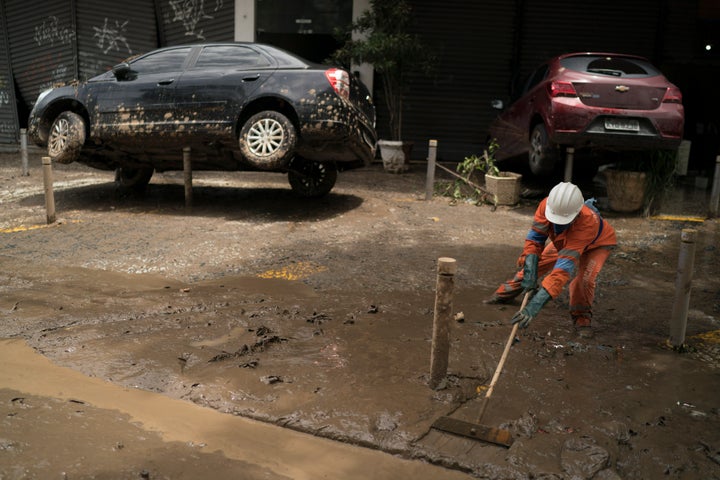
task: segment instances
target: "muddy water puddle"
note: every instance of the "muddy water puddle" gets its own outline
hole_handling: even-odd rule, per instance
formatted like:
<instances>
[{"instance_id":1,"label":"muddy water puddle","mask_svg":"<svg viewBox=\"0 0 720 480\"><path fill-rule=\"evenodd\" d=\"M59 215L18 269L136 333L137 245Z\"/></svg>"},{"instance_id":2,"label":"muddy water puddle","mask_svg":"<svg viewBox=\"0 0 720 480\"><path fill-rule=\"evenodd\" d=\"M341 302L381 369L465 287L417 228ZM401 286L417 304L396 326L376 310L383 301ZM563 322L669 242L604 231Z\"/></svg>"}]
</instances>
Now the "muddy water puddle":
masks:
<instances>
[{"instance_id":1,"label":"muddy water puddle","mask_svg":"<svg viewBox=\"0 0 720 480\"><path fill-rule=\"evenodd\" d=\"M407 478L434 478L433 467L400 460L379 452L353 447L252 421L138 389L126 388L55 365L19 340L0 340L0 347L0 404L3 411L0 472L3 478L190 478L304 479L331 478L340 471L347 478ZM447 472L449 476L464 479L464 475Z\"/></svg>"}]
</instances>

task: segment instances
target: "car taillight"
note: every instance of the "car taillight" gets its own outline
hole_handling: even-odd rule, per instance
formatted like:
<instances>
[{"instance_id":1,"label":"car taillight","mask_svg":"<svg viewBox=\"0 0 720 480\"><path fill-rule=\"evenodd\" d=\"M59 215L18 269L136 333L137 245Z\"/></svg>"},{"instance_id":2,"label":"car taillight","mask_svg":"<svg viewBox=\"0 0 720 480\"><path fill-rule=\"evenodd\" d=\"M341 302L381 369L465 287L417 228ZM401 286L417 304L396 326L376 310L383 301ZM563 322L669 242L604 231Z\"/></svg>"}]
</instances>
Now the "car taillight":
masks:
<instances>
[{"instance_id":1,"label":"car taillight","mask_svg":"<svg viewBox=\"0 0 720 480\"><path fill-rule=\"evenodd\" d=\"M576 97L577 93L572 83L568 82L551 82L548 87L551 97Z\"/></svg>"},{"instance_id":2,"label":"car taillight","mask_svg":"<svg viewBox=\"0 0 720 480\"><path fill-rule=\"evenodd\" d=\"M666 90L662 103L669 103L682 104L682 95L680 90L676 87L671 87Z\"/></svg>"},{"instance_id":3,"label":"car taillight","mask_svg":"<svg viewBox=\"0 0 720 480\"><path fill-rule=\"evenodd\" d=\"M326 77L331 85L338 95L347 100L350 94L350 80L348 72L341 69L333 68L325 71Z\"/></svg>"}]
</instances>

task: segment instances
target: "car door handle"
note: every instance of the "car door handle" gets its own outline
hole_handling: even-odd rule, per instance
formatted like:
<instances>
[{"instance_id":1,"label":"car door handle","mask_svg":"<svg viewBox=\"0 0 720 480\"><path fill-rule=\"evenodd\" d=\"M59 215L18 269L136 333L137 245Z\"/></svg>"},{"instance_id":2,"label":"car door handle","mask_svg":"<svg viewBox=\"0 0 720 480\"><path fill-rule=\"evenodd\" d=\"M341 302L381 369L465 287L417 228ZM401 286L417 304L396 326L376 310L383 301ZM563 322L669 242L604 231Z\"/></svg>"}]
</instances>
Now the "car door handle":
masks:
<instances>
[{"instance_id":1,"label":"car door handle","mask_svg":"<svg viewBox=\"0 0 720 480\"><path fill-rule=\"evenodd\" d=\"M174 79L168 79L164 80L158 81L157 85L160 86L164 86L172 84L174 81Z\"/></svg>"},{"instance_id":2,"label":"car door handle","mask_svg":"<svg viewBox=\"0 0 720 480\"><path fill-rule=\"evenodd\" d=\"M260 78L260 74L256 74L254 75L250 75L243 77L242 81L249 81L247 82L254 81Z\"/></svg>"}]
</instances>

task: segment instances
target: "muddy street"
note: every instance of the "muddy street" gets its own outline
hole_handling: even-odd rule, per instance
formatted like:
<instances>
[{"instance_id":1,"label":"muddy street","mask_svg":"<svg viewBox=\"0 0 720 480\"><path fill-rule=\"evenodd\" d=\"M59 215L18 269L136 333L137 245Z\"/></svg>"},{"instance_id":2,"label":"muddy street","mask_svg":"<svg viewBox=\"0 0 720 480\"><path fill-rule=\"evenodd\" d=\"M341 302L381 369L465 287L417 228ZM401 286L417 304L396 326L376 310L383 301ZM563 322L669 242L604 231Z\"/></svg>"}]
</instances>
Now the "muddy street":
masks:
<instances>
[{"instance_id":1,"label":"muddy street","mask_svg":"<svg viewBox=\"0 0 720 480\"><path fill-rule=\"evenodd\" d=\"M482 302L512 272L542 187L527 188L519 206L494 208L437 197L425 202L425 166L419 164L403 175L388 174L379 166L341 173L334 191L323 199L298 200L282 174L194 172L193 208L185 208L182 172L156 174L144 196L117 189L112 175L77 165L54 165L57 223L46 226L40 156L32 155L30 176L21 176L18 155L0 154L0 337L3 365L0 369L0 478L465 478L720 479L720 255L717 220L695 221L698 193L679 189L673 198L688 198L685 212L677 201L668 202L669 221L603 211L618 233L619 244L598 279L593 339L578 338L569 319L566 293L548 305L512 348L482 423L511 430L516 440L509 450L430 429L434 419L447 415L474 422L480 405L476 390L489 382L510 331L509 320L519 305L486 305ZM457 259L452 322L449 373L439 390L428 388L437 258ZM681 233L686 227L698 230L685 353L667 346ZM602 184L588 183L582 191L603 197Z\"/></svg>"}]
</instances>

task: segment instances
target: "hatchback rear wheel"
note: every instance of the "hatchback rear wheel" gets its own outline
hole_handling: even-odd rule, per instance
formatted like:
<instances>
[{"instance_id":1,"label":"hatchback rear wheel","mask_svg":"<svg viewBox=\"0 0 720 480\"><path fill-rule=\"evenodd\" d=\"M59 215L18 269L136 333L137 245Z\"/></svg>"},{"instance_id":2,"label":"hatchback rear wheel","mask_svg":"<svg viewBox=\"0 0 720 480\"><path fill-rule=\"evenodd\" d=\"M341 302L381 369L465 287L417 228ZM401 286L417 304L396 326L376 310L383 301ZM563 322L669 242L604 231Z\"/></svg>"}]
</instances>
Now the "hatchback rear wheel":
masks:
<instances>
[{"instance_id":1,"label":"hatchback rear wheel","mask_svg":"<svg viewBox=\"0 0 720 480\"><path fill-rule=\"evenodd\" d=\"M529 168L534 175L541 176L546 176L552 173L555 169L558 159L558 152L556 147L550 141L544 124L537 124L533 129L530 136L529 163Z\"/></svg>"},{"instance_id":2,"label":"hatchback rear wheel","mask_svg":"<svg viewBox=\"0 0 720 480\"><path fill-rule=\"evenodd\" d=\"M141 167L137 168L127 167L121 167L116 169L116 182L120 187L130 189L141 192L146 189L154 173L154 169L150 167Z\"/></svg>"},{"instance_id":3,"label":"hatchback rear wheel","mask_svg":"<svg viewBox=\"0 0 720 480\"><path fill-rule=\"evenodd\" d=\"M322 163L308 160L301 157L294 157L289 165L288 178L292 190L299 195L306 198L315 198L323 196L329 193L335 185L337 178L337 169L335 163Z\"/></svg>"},{"instance_id":4,"label":"hatchback rear wheel","mask_svg":"<svg viewBox=\"0 0 720 480\"><path fill-rule=\"evenodd\" d=\"M48 140L48 154L52 161L63 164L68 164L74 162L79 157L80 151L86 139L86 129L84 119L79 115L71 111L65 111L56 117L51 127Z\"/></svg>"},{"instance_id":5,"label":"hatchback rear wheel","mask_svg":"<svg viewBox=\"0 0 720 480\"><path fill-rule=\"evenodd\" d=\"M295 127L286 116L276 111L264 111L254 115L247 120L242 127L239 136L239 147L245 159L256 168L263 170L276 170L286 168L292 157L297 139Z\"/></svg>"}]
</instances>

